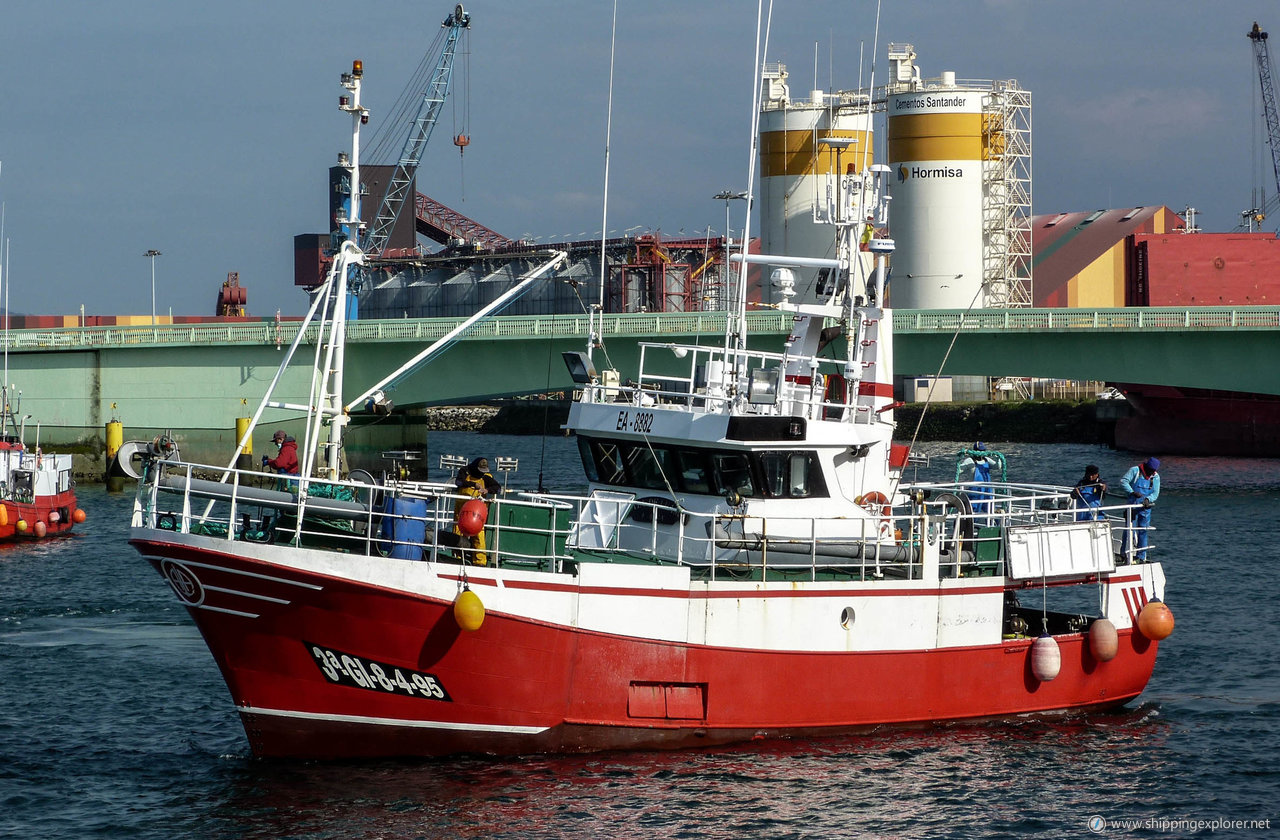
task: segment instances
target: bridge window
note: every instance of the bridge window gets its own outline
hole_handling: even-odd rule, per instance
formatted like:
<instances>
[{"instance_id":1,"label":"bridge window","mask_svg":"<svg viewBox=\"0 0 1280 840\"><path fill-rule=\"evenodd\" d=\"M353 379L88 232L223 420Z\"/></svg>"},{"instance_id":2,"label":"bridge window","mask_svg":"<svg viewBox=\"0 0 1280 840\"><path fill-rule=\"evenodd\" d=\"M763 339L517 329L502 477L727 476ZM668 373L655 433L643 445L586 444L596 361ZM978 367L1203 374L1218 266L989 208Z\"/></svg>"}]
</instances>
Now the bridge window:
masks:
<instances>
[{"instance_id":1,"label":"bridge window","mask_svg":"<svg viewBox=\"0 0 1280 840\"><path fill-rule=\"evenodd\" d=\"M714 452L712 456L717 491L719 495L728 495L735 492L743 498L752 497L756 495L750 462L746 454L738 452Z\"/></svg>"},{"instance_id":2,"label":"bridge window","mask_svg":"<svg viewBox=\"0 0 1280 840\"><path fill-rule=\"evenodd\" d=\"M625 468L620 447L616 444L579 436L579 448L588 481L612 485L627 485Z\"/></svg>"},{"instance_id":3,"label":"bridge window","mask_svg":"<svg viewBox=\"0 0 1280 840\"><path fill-rule=\"evenodd\" d=\"M766 495L776 498L802 498L827 495L821 472L817 463L816 454L812 452L778 451L758 454Z\"/></svg>"},{"instance_id":4,"label":"bridge window","mask_svg":"<svg viewBox=\"0 0 1280 840\"><path fill-rule=\"evenodd\" d=\"M756 453L639 443L619 443L579 435L579 448L588 481L599 484L702 495L783 498L825 497L829 494L815 451L779 450Z\"/></svg>"},{"instance_id":5,"label":"bridge window","mask_svg":"<svg viewBox=\"0 0 1280 840\"><path fill-rule=\"evenodd\" d=\"M653 446L641 443L625 447L625 460L630 485L655 490L674 489L678 488L678 480L674 453L665 447ZM668 482L672 483L672 487L668 488Z\"/></svg>"},{"instance_id":6,"label":"bridge window","mask_svg":"<svg viewBox=\"0 0 1280 840\"><path fill-rule=\"evenodd\" d=\"M711 479L705 451L693 449L683 449L676 451L680 472L681 485L686 492L705 495L711 493Z\"/></svg>"}]
</instances>

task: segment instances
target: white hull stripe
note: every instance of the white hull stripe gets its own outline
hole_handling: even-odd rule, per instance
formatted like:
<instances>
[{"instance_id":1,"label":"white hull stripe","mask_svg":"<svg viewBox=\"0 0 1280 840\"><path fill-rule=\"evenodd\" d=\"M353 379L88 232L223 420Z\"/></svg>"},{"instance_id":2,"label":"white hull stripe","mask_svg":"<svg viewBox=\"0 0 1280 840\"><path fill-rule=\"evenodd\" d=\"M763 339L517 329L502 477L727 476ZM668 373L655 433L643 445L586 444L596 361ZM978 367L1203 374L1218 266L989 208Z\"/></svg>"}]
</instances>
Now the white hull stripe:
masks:
<instances>
[{"instance_id":1,"label":"white hull stripe","mask_svg":"<svg viewBox=\"0 0 1280 840\"><path fill-rule=\"evenodd\" d=\"M253 619L259 618L260 614L247 612L226 608L210 606L202 603L198 604L188 603L184 602L183 605L191 609L198 609Z\"/></svg>"},{"instance_id":2,"label":"white hull stripe","mask_svg":"<svg viewBox=\"0 0 1280 840\"><path fill-rule=\"evenodd\" d=\"M291 710L269 709L254 707L239 707L238 711L243 715L267 715L280 717L381 726L389 726L474 732L482 732L527 735L537 734L547 731L548 727L502 726L473 723L458 723L441 721L413 720L304 712Z\"/></svg>"},{"instance_id":3,"label":"white hull stripe","mask_svg":"<svg viewBox=\"0 0 1280 840\"><path fill-rule=\"evenodd\" d=\"M248 599L252 599L284 605L290 605L292 601L277 598L259 594L209 585L205 585L206 591L213 592L217 592L242 597Z\"/></svg>"},{"instance_id":4,"label":"white hull stripe","mask_svg":"<svg viewBox=\"0 0 1280 840\"><path fill-rule=\"evenodd\" d=\"M217 564L204 563L185 559L179 560L166 556L150 554L144 554L145 558L151 560L169 560L173 562L179 562L189 567L196 567L278 583L290 585L320 592L324 588L316 584L253 572L244 571Z\"/></svg>"}]
</instances>

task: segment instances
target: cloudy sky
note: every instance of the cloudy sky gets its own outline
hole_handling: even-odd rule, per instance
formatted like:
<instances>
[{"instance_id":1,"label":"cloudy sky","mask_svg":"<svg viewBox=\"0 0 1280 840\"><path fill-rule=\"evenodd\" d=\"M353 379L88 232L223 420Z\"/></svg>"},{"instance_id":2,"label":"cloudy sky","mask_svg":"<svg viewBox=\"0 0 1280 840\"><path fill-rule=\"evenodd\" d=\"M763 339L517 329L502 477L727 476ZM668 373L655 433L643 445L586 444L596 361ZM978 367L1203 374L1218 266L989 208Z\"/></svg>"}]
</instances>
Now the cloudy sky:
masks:
<instances>
[{"instance_id":1,"label":"cloudy sky","mask_svg":"<svg viewBox=\"0 0 1280 840\"><path fill-rule=\"evenodd\" d=\"M349 141L349 121L337 111L338 77L358 57L365 65L364 101L375 129L421 62L453 4L398 0L225 0L201 4L170 0L19 0L6 6L0 41L4 107L0 117L0 190L10 251L10 307L31 314L149 314L152 266L143 252L154 247L158 312L210 315L226 272L239 271L252 315L302 314L306 297L293 287L293 235L326 230L326 171ZM1042 213L1140 205L1196 206L1205 230L1230 230L1259 187L1276 192L1262 121L1257 74L1246 33L1256 19L1280 33L1280 7L1276 3L1080 0L1071 3L884 0L874 71L883 80L888 42L912 43L926 79L951 69L962 79L1015 79L1033 95L1034 212ZM469 43L469 145L463 158L449 140L461 122L461 92L455 88L427 151L417 188L503 234L536 238L595 236L600 231L612 3L607 0L476 1ZM724 228L724 205L711 196L746 184L756 3L747 0L620 0L610 173L609 230L656 229L670 235ZM789 65L793 91L855 87L870 74L876 5L866 0L776 0L768 59Z\"/></svg>"}]
</instances>

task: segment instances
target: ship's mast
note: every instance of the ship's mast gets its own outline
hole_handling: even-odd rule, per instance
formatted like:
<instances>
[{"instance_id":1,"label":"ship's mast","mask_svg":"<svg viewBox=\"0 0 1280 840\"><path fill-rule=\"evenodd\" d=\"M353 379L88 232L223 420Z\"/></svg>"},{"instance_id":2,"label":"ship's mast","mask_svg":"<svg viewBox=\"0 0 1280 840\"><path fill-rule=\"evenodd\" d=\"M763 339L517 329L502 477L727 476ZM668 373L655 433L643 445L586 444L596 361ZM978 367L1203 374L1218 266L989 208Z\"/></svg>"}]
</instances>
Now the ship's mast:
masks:
<instances>
[{"instance_id":1,"label":"ship's mast","mask_svg":"<svg viewBox=\"0 0 1280 840\"><path fill-rule=\"evenodd\" d=\"M368 122L369 114L360 102L363 62L357 59L353 63L351 72L342 75L340 85L351 93L340 97L339 108L352 117L352 139L349 169L349 199L346 217L337 220L345 238L336 259L340 262L330 290L330 327L323 368L316 373L322 380L316 423L328 422L329 432L322 462L318 465L322 476L331 480L339 478L343 437L348 418L342 400L345 353L345 333L348 304L348 287L364 261L364 255L357 245L363 225L361 221L360 127ZM308 435L308 440L319 440L318 428Z\"/></svg>"}]
</instances>

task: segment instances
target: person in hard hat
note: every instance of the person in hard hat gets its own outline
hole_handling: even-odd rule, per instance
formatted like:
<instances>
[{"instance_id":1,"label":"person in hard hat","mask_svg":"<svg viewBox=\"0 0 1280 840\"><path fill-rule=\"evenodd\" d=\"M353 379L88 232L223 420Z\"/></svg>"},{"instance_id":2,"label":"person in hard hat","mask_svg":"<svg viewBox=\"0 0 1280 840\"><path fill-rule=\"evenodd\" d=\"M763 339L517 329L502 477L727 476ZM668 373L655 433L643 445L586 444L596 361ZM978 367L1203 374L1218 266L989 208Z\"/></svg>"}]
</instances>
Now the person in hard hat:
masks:
<instances>
[{"instance_id":1,"label":"person in hard hat","mask_svg":"<svg viewBox=\"0 0 1280 840\"><path fill-rule=\"evenodd\" d=\"M1121 550L1122 555L1127 556L1130 544L1130 530L1133 532L1134 558L1138 561L1145 561L1147 553L1148 540L1151 518L1151 511L1160 493L1159 458L1149 457L1144 462L1129 469L1121 481L1121 485L1126 493L1129 504L1142 506L1132 511L1132 528L1123 532Z\"/></svg>"},{"instance_id":2,"label":"person in hard hat","mask_svg":"<svg viewBox=\"0 0 1280 840\"><path fill-rule=\"evenodd\" d=\"M1074 506L1077 511L1075 517L1076 521L1089 521L1103 518L1100 509L1102 505L1102 500L1107 490L1107 485L1101 481L1099 468L1094 465L1086 465L1082 479L1075 484L1071 494Z\"/></svg>"},{"instance_id":3,"label":"person in hard hat","mask_svg":"<svg viewBox=\"0 0 1280 840\"><path fill-rule=\"evenodd\" d=\"M455 482L455 488L460 497L455 503L455 518L454 533L468 540L473 551L472 562L476 565L487 565L486 542L483 528L474 536L468 536L462 533L457 523L458 516L464 504L470 499L481 499L490 498L502 492L502 486L490 475L488 458L480 457L473 460L465 467L461 469Z\"/></svg>"},{"instance_id":4,"label":"person in hard hat","mask_svg":"<svg viewBox=\"0 0 1280 840\"><path fill-rule=\"evenodd\" d=\"M278 448L278 454L274 459L264 455L262 461L263 466L281 474L297 475L299 471L299 461L297 455L297 441L283 430L277 430L272 437L272 441Z\"/></svg>"}]
</instances>

